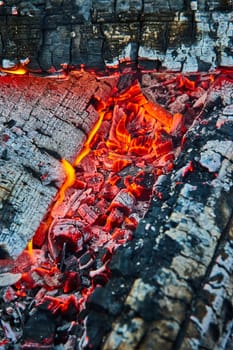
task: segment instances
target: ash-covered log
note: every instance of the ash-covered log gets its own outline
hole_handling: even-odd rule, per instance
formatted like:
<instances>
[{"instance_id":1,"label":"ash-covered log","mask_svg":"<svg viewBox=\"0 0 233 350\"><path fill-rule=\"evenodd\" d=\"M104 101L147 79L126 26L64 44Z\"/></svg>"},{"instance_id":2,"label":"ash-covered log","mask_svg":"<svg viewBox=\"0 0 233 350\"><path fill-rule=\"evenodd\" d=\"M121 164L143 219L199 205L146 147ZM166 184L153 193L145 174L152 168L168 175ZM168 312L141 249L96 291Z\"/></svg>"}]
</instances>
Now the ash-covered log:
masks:
<instances>
[{"instance_id":1,"label":"ash-covered log","mask_svg":"<svg viewBox=\"0 0 233 350\"><path fill-rule=\"evenodd\" d=\"M231 0L192 0L184 1L130 0L126 1L100 0L87 1L77 0L68 1L56 0L39 0L33 1L9 0L0 2L0 57L5 68L17 62L21 59L30 58L29 68L47 71L52 67L59 69L61 64L76 65L83 65L101 68L108 66L115 66L122 62L132 60L137 67L146 68L192 71L205 71L218 66L232 66L232 15L233 5Z\"/></svg>"},{"instance_id":2,"label":"ash-covered log","mask_svg":"<svg viewBox=\"0 0 233 350\"><path fill-rule=\"evenodd\" d=\"M0 128L1 132L0 141L0 241L11 256L18 256L32 237L43 218L65 177L64 171L61 162L63 158L72 163L83 144L89 132L98 119L98 114L90 102L94 95L104 100L110 96L117 79L113 78L98 81L95 76L87 73L77 72L65 79L57 80L44 78L5 76L0 77L1 94L0 103Z\"/></svg>"},{"instance_id":3,"label":"ash-covered log","mask_svg":"<svg viewBox=\"0 0 233 350\"><path fill-rule=\"evenodd\" d=\"M177 350L212 349L231 349L230 345L233 319L232 315L233 305L232 282L233 250L232 239L233 177L232 157L233 153L233 143L232 124L233 118L232 101L232 80L219 78L209 93L199 117L194 123L185 137L181 153L171 174L159 178L154 187L154 196L149 211L136 230L133 240L118 249L110 264L111 278L105 287L97 288L89 298L85 340L82 345L85 349L130 350L173 349ZM146 83L151 77L144 80L143 89L149 91Z\"/></svg>"}]
</instances>

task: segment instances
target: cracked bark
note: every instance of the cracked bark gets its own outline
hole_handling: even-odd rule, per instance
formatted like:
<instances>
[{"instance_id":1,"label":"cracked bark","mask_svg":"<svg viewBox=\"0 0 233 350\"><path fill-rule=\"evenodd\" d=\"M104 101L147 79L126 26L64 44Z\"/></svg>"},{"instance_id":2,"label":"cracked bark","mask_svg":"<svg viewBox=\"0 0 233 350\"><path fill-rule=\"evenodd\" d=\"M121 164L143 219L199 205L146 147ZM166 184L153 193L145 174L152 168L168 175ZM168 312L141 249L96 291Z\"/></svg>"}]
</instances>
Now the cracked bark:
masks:
<instances>
[{"instance_id":1,"label":"cracked bark","mask_svg":"<svg viewBox=\"0 0 233 350\"><path fill-rule=\"evenodd\" d=\"M5 4L0 6L0 58L4 60L17 61L26 57L31 58L30 69L40 69L47 71L53 66L58 70L63 63L79 66L83 64L90 67L101 68L118 64L123 61L131 59L138 68L149 68L191 71L204 71L217 66L232 66L232 12L233 6L231 1L216 0L212 1L166 1L150 0L106 1L102 0L88 1L84 4L82 0L70 1L35 1L32 5L31 1L10 0Z\"/></svg>"},{"instance_id":2,"label":"cracked bark","mask_svg":"<svg viewBox=\"0 0 233 350\"><path fill-rule=\"evenodd\" d=\"M111 279L106 286L95 292L89 301L89 311L86 321L89 342L87 349L140 350L159 349L187 350L204 349L225 349L230 336L233 322L232 315L233 299L232 280L233 276L232 213L233 203L232 199L233 189L232 175L233 171L233 135L229 130L232 124L232 83L224 82L219 89L214 88L209 94L201 115L188 132L186 141L183 151L177 160L175 169L162 183L156 184L168 196L162 203L155 196L148 213L137 229L133 241L117 251L110 265ZM182 176L182 170L192 160L195 170ZM111 302L106 306L106 296L110 296Z\"/></svg>"},{"instance_id":3,"label":"cracked bark","mask_svg":"<svg viewBox=\"0 0 233 350\"><path fill-rule=\"evenodd\" d=\"M87 73L78 73L69 75L69 79L60 81L51 79L26 77L0 77L1 90L0 107L0 197L0 242L4 244L10 256L18 256L32 237L45 214L65 176L59 159L64 158L72 162L94 124L98 118L98 114L90 103L91 98L95 95L104 99L109 96L116 80L115 78L109 78L107 82L97 81L95 77Z\"/></svg>"}]
</instances>

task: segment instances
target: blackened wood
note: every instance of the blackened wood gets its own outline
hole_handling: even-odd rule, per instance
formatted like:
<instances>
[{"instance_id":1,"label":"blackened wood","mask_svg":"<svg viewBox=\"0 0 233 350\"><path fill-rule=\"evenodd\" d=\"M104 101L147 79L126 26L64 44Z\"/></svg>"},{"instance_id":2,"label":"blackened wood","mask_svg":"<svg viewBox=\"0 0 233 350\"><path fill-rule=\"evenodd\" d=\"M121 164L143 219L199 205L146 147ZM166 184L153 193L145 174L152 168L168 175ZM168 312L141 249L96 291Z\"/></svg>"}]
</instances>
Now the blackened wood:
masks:
<instances>
[{"instance_id":1,"label":"blackened wood","mask_svg":"<svg viewBox=\"0 0 233 350\"><path fill-rule=\"evenodd\" d=\"M64 158L72 163L91 129L98 118L98 114L90 102L94 95L105 100L110 95L116 80L115 78L109 78L107 84L101 80L99 82L94 76L87 73L70 74L68 78L63 80L57 80L42 78L1 76L0 81L1 90L0 101L0 229L0 244L4 244L10 256L16 256L20 254L34 234L65 177L61 164L60 159Z\"/></svg>"},{"instance_id":2,"label":"blackened wood","mask_svg":"<svg viewBox=\"0 0 233 350\"><path fill-rule=\"evenodd\" d=\"M232 15L233 5L231 0L173 1L143 0L119 0L69 1L51 0L29 1L13 0L1 3L0 8L0 58L10 60L14 62L26 57L31 58L30 68L35 69L49 70L53 65L58 70L61 64L77 65L84 64L88 66L104 68L105 66L118 64L124 60L132 60L140 68L163 68L187 71L207 70L217 66L232 66Z\"/></svg>"},{"instance_id":3,"label":"blackened wood","mask_svg":"<svg viewBox=\"0 0 233 350\"><path fill-rule=\"evenodd\" d=\"M110 264L111 278L107 285L96 290L89 301L89 312L86 320L88 345L92 349L130 350L173 349L177 350L212 349L225 349L227 341L230 336L232 325L233 293L232 289L233 273L232 217L233 199L233 174L232 91L233 83L227 79L222 81L218 81L209 93L200 117L193 124L186 136L182 151L176 162L175 168L171 174L158 179L155 185L155 193L162 193L163 201L154 196L148 213L137 229L132 241L123 247L119 248Z\"/></svg>"}]
</instances>

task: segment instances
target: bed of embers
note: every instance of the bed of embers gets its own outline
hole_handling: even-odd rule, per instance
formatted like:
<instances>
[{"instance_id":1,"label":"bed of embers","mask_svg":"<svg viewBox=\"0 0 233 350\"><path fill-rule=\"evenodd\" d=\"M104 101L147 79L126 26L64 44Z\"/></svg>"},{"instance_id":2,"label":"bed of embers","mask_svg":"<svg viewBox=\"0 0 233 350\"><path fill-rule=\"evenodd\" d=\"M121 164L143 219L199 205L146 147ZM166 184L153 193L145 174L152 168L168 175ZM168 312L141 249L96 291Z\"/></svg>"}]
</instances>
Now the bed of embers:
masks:
<instances>
[{"instance_id":1,"label":"bed of embers","mask_svg":"<svg viewBox=\"0 0 233 350\"><path fill-rule=\"evenodd\" d=\"M14 261L5 261L13 265L11 272L1 276L7 279L6 286L0 289L0 349L75 349L78 344L82 348L84 334L85 318L88 313L87 302L95 287L106 284L111 275L108 265L111 258L117 248L133 238L134 230L149 208L151 196L157 196L162 200L162 194L156 191L153 185L158 177L171 171L176 157L182 150L182 144L185 140L184 134L202 109L207 93L220 71L209 74L199 74L149 73L131 77L130 84L122 76L122 80L127 86L115 92L106 104L93 96L92 103L99 113L99 121L91 132L74 164L70 164L65 160L61 160L68 176L35 235L32 244ZM192 171L191 163L184 171ZM149 82L153 75L153 87Z\"/></svg>"}]
</instances>

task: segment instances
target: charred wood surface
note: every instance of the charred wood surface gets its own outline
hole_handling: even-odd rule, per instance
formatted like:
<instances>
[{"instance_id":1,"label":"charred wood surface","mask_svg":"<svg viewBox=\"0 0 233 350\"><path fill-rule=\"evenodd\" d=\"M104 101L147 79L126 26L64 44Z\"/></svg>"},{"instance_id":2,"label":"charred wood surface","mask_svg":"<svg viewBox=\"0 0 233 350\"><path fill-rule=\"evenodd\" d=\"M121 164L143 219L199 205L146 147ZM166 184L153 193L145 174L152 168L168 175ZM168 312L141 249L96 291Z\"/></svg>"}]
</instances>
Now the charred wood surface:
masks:
<instances>
[{"instance_id":1,"label":"charred wood surface","mask_svg":"<svg viewBox=\"0 0 233 350\"><path fill-rule=\"evenodd\" d=\"M78 65L83 64L93 67L103 67L117 64L125 59L134 61L138 67L155 68L163 68L187 71L207 70L217 66L232 66L232 12L233 6L231 0L210 0L174 1L140 0L115 1L103 0L84 1L80 0L65 1L57 0L24 1L18 0L9 0L0 4L0 57L4 67L27 57L31 59L30 68L35 69L49 70L53 65L58 70L61 64Z\"/></svg>"},{"instance_id":2,"label":"charred wood surface","mask_svg":"<svg viewBox=\"0 0 233 350\"><path fill-rule=\"evenodd\" d=\"M35 232L65 177L60 161L63 157L72 163L91 129L98 118L98 114L90 103L94 95L104 100L110 95L115 79L108 79L108 83L96 80L95 76L85 73L78 73L69 75L69 79L60 81L51 79L23 77L0 77L1 92L0 101L0 243L4 244L10 256L16 256L20 254Z\"/></svg>"},{"instance_id":3,"label":"charred wood surface","mask_svg":"<svg viewBox=\"0 0 233 350\"><path fill-rule=\"evenodd\" d=\"M176 162L175 170L169 175L160 177L155 184L155 193L162 195L162 200L155 195L148 213L137 229L133 241L118 249L110 265L111 279L105 287L97 288L89 300L89 313L86 320L88 345L87 349L122 350L131 349L148 350L173 349L177 350L212 349L226 349L232 326L233 293L232 286L233 247L232 242L233 173L232 160L233 151L232 116L232 82L225 80L218 82L209 93L201 114L187 133L182 151ZM148 86L142 85L143 89L148 91Z\"/></svg>"}]
</instances>

